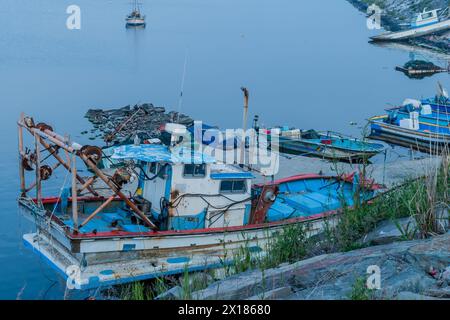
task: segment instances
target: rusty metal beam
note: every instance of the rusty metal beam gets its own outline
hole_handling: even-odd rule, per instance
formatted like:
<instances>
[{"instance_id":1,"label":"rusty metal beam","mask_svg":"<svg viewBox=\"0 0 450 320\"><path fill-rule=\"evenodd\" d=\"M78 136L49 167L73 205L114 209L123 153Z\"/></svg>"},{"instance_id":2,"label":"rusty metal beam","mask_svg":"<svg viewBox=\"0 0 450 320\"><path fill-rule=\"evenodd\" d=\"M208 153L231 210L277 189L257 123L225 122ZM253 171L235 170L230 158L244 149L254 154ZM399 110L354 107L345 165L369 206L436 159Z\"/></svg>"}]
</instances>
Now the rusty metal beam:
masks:
<instances>
[{"instance_id":1,"label":"rusty metal beam","mask_svg":"<svg viewBox=\"0 0 450 320\"><path fill-rule=\"evenodd\" d=\"M79 225L79 228L81 228L85 225L91 220L109 204L114 200L115 196L116 195L112 195L104 202L90 215Z\"/></svg>"},{"instance_id":2,"label":"rusty metal beam","mask_svg":"<svg viewBox=\"0 0 450 320\"><path fill-rule=\"evenodd\" d=\"M34 181L30 186L25 189L25 193L26 193L33 189L36 185L36 181ZM54 165L53 164L52 170L54 170L61 165L59 162L57 163Z\"/></svg>"},{"instance_id":3,"label":"rusty metal beam","mask_svg":"<svg viewBox=\"0 0 450 320\"><path fill-rule=\"evenodd\" d=\"M107 186L125 202L134 212L138 216L152 229L158 229L141 210L129 199L124 195L116 185L112 182L110 178L105 175L102 171L98 169L96 164L92 162L89 158L78 150L79 149L74 148L75 144L73 142L72 147L66 143L64 138L49 130L42 131L38 129L28 127L23 121L18 124L23 126L29 130L33 134L38 135L43 138L46 138L65 150L73 154L77 154L94 173L107 184ZM58 157L61 163L70 171L70 167L59 157ZM86 182L83 180L81 183L84 185ZM58 155L54 154L55 158ZM42 143L44 141L41 139Z\"/></svg>"},{"instance_id":4,"label":"rusty metal beam","mask_svg":"<svg viewBox=\"0 0 450 320\"><path fill-rule=\"evenodd\" d=\"M55 138L50 135L48 135L41 131L34 128L30 128L25 125L22 120L22 122L19 122L19 125L26 128L31 134L37 133L38 134L42 133L44 137L55 143L55 144L64 149L72 153L75 151L72 147L69 147L69 151L67 148L68 146L63 144L62 142ZM59 163L65 167L70 173L71 171L71 167L53 150L52 149L51 153ZM99 195L91 186L87 186L88 190L95 196L99 196ZM42 139L40 141L42 145L46 148L50 150L50 145ZM77 179L83 186L86 182L81 176L77 175Z\"/></svg>"},{"instance_id":5,"label":"rusty metal beam","mask_svg":"<svg viewBox=\"0 0 450 320\"><path fill-rule=\"evenodd\" d=\"M19 154L19 166L20 186L21 196L25 196L27 192L25 189L26 184L25 177L25 170L23 166L23 162L22 161L24 153L23 146L23 129L19 124L18 127L18 134ZM21 121L23 121L24 115L23 111L20 116Z\"/></svg>"},{"instance_id":6,"label":"rusty metal beam","mask_svg":"<svg viewBox=\"0 0 450 320\"><path fill-rule=\"evenodd\" d=\"M90 177L81 187L78 191L80 193L90 186L95 181L96 177L94 176L95 177Z\"/></svg>"},{"instance_id":7,"label":"rusty metal beam","mask_svg":"<svg viewBox=\"0 0 450 320\"><path fill-rule=\"evenodd\" d=\"M35 140L36 158L35 168L36 178L36 200L38 207L42 207L41 179L40 170L40 148L39 150L40 142L40 138L35 132L34 136Z\"/></svg>"},{"instance_id":8,"label":"rusty metal beam","mask_svg":"<svg viewBox=\"0 0 450 320\"><path fill-rule=\"evenodd\" d=\"M77 176L76 159L76 155L77 154L73 153L72 161L71 165L72 169L72 200L71 205L72 203L72 214L73 224L75 232L78 232L78 213L77 192Z\"/></svg>"},{"instance_id":9,"label":"rusty metal beam","mask_svg":"<svg viewBox=\"0 0 450 320\"><path fill-rule=\"evenodd\" d=\"M91 161L87 156L82 153L79 154L80 157L92 171L110 187L112 191L120 197L151 229L157 229L157 228L134 203L123 194L110 178L105 175L102 171L97 168L96 164Z\"/></svg>"}]
</instances>

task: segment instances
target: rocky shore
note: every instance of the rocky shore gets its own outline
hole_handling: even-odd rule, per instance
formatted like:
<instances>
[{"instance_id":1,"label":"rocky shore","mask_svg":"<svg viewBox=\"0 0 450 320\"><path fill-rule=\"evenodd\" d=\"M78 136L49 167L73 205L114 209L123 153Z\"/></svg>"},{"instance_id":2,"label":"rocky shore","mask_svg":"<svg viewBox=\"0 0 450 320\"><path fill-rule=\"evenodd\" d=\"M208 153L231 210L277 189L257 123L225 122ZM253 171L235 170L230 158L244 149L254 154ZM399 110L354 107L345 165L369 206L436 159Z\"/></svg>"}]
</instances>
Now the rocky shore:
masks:
<instances>
[{"instance_id":1,"label":"rocky shore","mask_svg":"<svg viewBox=\"0 0 450 320\"><path fill-rule=\"evenodd\" d=\"M253 270L238 274L210 284L207 288L192 293L192 299L246 299L250 300L271 299L299 299L303 300L330 299L387 299L410 300L450 299L450 232L446 234L423 240L404 241L369 247L353 251L320 255L290 264L283 264L275 268L264 270ZM380 279L379 286L372 289L366 287L367 280L378 268ZM167 299L176 299L179 290L175 287L161 297Z\"/></svg>"},{"instance_id":2,"label":"rocky shore","mask_svg":"<svg viewBox=\"0 0 450 320\"><path fill-rule=\"evenodd\" d=\"M423 11L424 8L429 9L444 9L449 5L447 0L347 0L359 10L366 13L369 5L376 4L383 10L381 24L384 29L390 31L397 31L401 29L402 24L407 24L413 19L414 19L417 13ZM449 38L450 32L438 35L432 35L409 40L407 43L413 45L435 50L435 51L446 52L450 52L450 42Z\"/></svg>"}]
</instances>

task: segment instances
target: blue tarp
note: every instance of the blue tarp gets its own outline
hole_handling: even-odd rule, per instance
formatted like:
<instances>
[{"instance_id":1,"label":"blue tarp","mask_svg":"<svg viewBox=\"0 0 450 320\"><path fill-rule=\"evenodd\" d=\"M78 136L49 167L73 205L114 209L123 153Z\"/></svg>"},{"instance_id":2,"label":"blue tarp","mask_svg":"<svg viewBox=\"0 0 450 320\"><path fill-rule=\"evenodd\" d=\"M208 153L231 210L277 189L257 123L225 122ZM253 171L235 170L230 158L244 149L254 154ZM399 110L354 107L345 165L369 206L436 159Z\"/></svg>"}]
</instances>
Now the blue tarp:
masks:
<instances>
[{"instance_id":1,"label":"blue tarp","mask_svg":"<svg viewBox=\"0 0 450 320\"><path fill-rule=\"evenodd\" d=\"M116 159L120 159L139 160L145 162L157 162L180 163L215 163L215 158L195 151L185 147L174 148L171 152L167 146L163 145L141 144L143 145L126 145L120 146L114 149L111 158Z\"/></svg>"}]
</instances>

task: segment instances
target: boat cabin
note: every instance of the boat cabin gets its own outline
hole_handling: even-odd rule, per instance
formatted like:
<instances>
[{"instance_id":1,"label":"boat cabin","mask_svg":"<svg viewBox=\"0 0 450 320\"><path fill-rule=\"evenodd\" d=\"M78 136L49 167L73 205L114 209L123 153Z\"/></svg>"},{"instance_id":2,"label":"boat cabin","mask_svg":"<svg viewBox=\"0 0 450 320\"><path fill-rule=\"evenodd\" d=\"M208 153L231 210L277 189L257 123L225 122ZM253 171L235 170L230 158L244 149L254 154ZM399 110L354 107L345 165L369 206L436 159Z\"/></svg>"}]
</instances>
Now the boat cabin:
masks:
<instances>
[{"instance_id":1,"label":"boat cabin","mask_svg":"<svg viewBox=\"0 0 450 320\"><path fill-rule=\"evenodd\" d=\"M186 230L210 228L218 228L234 226L241 226L247 223L251 209L251 180L255 176L237 166L216 163L215 158L192 150L185 147L170 148L164 145L144 145L126 145L115 148L112 158L118 160L133 160L140 170L137 195L142 197L150 211L152 220L159 224L160 230Z\"/></svg>"},{"instance_id":2,"label":"boat cabin","mask_svg":"<svg viewBox=\"0 0 450 320\"><path fill-rule=\"evenodd\" d=\"M421 14L420 12L414 21L413 20L410 26L414 28L421 27L439 22L439 18L438 13L441 9L437 9L426 11L426 7Z\"/></svg>"}]
</instances>

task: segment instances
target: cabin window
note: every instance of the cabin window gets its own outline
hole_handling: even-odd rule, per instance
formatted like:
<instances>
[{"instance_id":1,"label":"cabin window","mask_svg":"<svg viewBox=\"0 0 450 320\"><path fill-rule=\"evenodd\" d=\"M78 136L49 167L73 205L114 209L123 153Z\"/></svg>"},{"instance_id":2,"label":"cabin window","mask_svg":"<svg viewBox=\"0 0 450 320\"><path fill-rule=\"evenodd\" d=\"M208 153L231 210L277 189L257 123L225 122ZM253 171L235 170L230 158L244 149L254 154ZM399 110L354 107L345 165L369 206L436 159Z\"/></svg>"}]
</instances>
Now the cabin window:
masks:
<instances>
[{"instance_id":1,"label":"cabin window","mask_svg":"<svg viewBox=\"0 0 450 320\"><path fill-rule=\"evenodd\" d=\"M428 19L432 17L433 17L433 13L431 12L423 14L422 13L422 18L423 20Z\"/></svg>"},{"instance_id":2,"label":"cabin window","mask_svg":"<svg viewBox=\"0 0 450 320\"><path fill-rule=\"evenodd\" d=\"M247 191L246 188L246 181L244 180L222 180L220 184L220 192L223 193L244 193Z\"/></svg>"},{"instance_id":3,"label":"cabin window","mask_svg":"<svg viewBox=\"0 0 450 320\"><path fill-rule=\"evenodd\" d=\"M152 162L151 164L150 162L149 171L150 173L155 174L157 173L157 164L156 162Z\"/></svg>"},{"instance_id":4,"label":"cabin window","mask_svg":"<svg viewBox=\"0 0 450 320\"><path fill-rule=\"evenodd\" d=\"M205 177L206 173L206 164L185 164L184 167L183 176L188 177Z\"/></svg>"}]
</instances>

